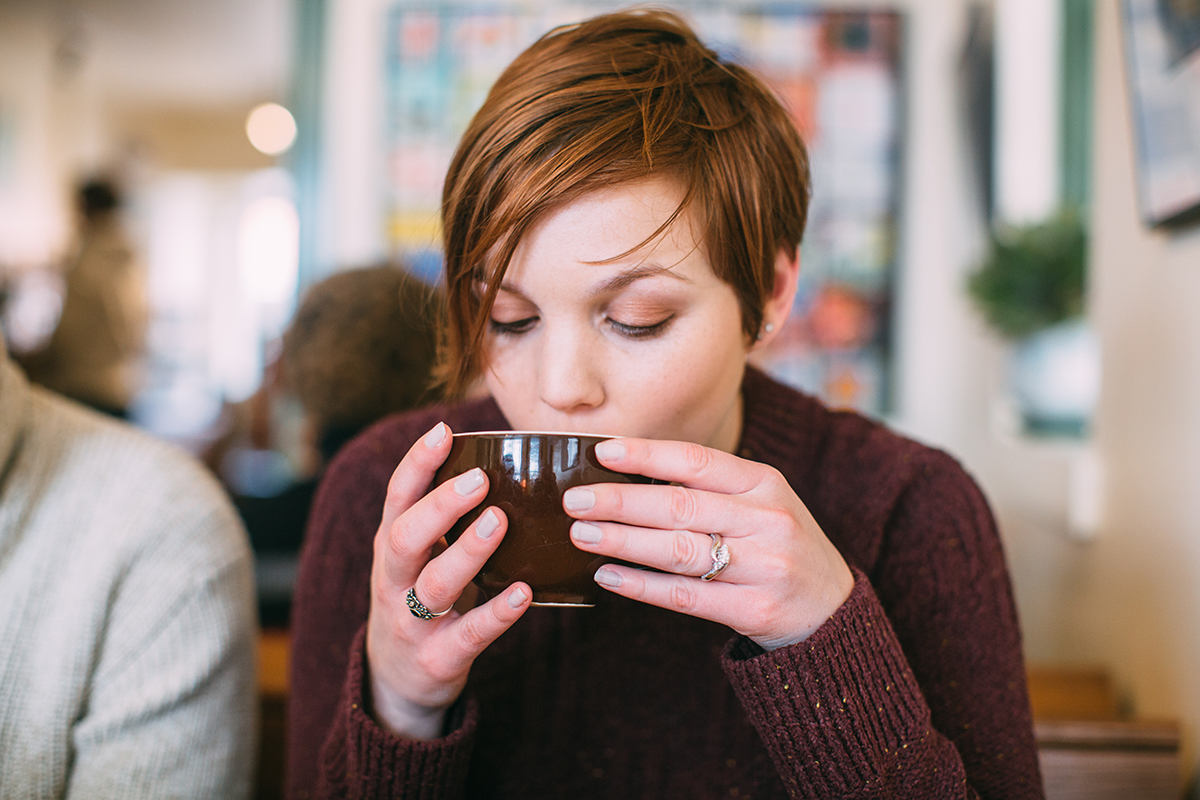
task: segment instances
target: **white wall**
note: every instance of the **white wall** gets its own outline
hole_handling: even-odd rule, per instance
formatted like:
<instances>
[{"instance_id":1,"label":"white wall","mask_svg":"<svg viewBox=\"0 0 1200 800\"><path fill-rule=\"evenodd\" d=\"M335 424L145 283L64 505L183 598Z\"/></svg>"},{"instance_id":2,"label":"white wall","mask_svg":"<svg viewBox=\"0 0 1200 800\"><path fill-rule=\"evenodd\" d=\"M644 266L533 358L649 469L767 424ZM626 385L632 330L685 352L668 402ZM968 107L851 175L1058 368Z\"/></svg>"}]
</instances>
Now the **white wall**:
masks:
<instances>
[{"instance_id":1,"label":"white wall","mask_svg":"<svg viewBox=\"0 0 1200 800\"><path fill-rule=\"evenodd\" d=\"M1128 706L1141 717L1175 717L1184 724L1186 773L1195 771L1200 711L1200 313L1200 227L1173 233L1148 229L1140 220L1136 202L1135 157L1118 0L1096 0L1096 24L1090 316L1102 342L1103 386L1092 445L1079 447L1039 444L1004 435L992 418L1006 351L972 319L944 319L946 337L959 343L934 345L959 358L952 367L924 365L932 387L910 385L905 395L905 418L915 434L947 445L980 480L1000 519L1019 605L1029 662L1099 665L1110 669ZM1068 519L1072 470L1094 457L1102 468L1104 493L1098 528L1092 540L1072 539ZM932 359L920 320L909 319L903 334L918 363ZM941 292L951 292L952 271L941 264ZM950 421L937 421L936 409L943 409ZM910 278L920 268L909 260ZM939 284L932 274L923 287Z\"/></svg>"},{"instance_id":2,"label":"white wall","mask_svg":"<svg viewBox=\"0 0 1200 800\"><path fill-rule=\"evenodd\" d=\"M317 277L335 270L374 263L386 256L386 166L387 160L384 145L384 112L385 16L391 0L328 0L326 23L326 41L322 133L322 194L314 258Z\"/></svg>"},{"instance_id":3,"label":"white wall","mask_svg":"<svg viewBox=\"0 0 1200 800\"><path fill-rule=\"evenodd\" d=\"M1104 384L1097 426L1097 443L1109 477L1105 521L1099 537L1087 550L1065 561L1060 579L1071 584L1070 602L1058 610L1063 628L1075 632L1056 657L1077 656L1111 665L1142 715L1181 716L1187 727L1190 769L1196 758L1195 736L1200 723L1200 312L1200 227L1177 233L1148 230L1139 219L1136 198L1133 127L1126 84L1117 0L1098 2L1095 111L1094 204L1092 218L1092 310L1104 347Z\"/></svg>"},{"instance_id":4,"label":"white wall","mask_svg":"<svg viewBox=\"0 0 1200 800\"><path fill-rule=\"evenodd\" d=\"M1057 122L1061 100L1061 62L1062 14L1061 3L1044 0L994 0L996 41L995 62L996 122L995 163L997 168L996 209L1000 218L1012 223L1039 222L1056 211L1060 200L1059 126Z\"/></svg>"},{"instance_id":5,"label":"white wall","mask_svg":"<svg viewBox=\"0 0 1200 800\"><path fill-rule=\"evenodd\" d=\"M0 5L0 114L4 114L6 159L0 175L0 279L6 269L24 269L38 266L55 257L65 248L68 228L64 181L58 166L64 158L64 136L55 123L61 112L60 92L55 91L54 42L39 15L23 7L6 8Z\"/></svg>"}]
</instances>

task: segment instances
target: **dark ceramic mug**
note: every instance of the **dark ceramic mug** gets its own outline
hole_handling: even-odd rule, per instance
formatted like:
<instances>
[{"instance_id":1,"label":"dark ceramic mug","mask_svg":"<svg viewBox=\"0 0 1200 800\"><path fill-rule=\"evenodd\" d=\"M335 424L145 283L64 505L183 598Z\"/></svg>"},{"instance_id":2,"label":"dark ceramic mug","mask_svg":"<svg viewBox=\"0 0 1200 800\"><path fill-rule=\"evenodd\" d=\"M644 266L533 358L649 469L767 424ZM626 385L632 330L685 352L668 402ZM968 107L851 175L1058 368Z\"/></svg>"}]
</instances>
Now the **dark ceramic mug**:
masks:
<instances>
[{"instance_id":1,"label":"dark ceramic mug","mask_svg":"<svg viewBox=\"0 0 1200 800\"><path fill-rule=\"evenodd\" d=\"M489 492L481 504L464 515L446 535L452 544L487 507L496 506L506 514L509 523L503 541L473 581L490 599L515 582L524 580L533 590L533 605L594 606L600 591L593 578L596 569L613 560L577 549L568 535L573 519L563 510L562 494L572 486L597 483L651 483L650 478L612 471L600 465L595 455L595 444L615 437L551 432L485 432L454 434L450 453L434 478L436 486L478 466L489 476Z\"/></svg>"}]
</instances>

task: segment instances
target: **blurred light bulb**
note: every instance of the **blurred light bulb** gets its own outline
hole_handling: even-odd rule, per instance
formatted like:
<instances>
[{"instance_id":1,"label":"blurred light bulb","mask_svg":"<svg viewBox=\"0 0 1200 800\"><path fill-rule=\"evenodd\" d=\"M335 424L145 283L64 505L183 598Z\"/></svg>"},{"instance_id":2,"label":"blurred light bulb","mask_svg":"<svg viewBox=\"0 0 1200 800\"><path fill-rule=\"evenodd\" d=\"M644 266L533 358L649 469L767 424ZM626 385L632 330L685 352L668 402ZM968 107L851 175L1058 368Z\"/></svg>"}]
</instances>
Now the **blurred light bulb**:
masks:
<instances>
[{"instance_id":1,"label":"blurred light bulb","mask_svg":"<svg viewBox=\"0 0 1200 800\"><path fill-rule=\"evenodd\" d=\"M258 150L268 155L276 155L284 152L290 148L296 138L297 128L292 114L284 107L275 103L264 103L254 108L249 114L246 124L246 133L252 145Z\"/></svg>"}]
</instances>

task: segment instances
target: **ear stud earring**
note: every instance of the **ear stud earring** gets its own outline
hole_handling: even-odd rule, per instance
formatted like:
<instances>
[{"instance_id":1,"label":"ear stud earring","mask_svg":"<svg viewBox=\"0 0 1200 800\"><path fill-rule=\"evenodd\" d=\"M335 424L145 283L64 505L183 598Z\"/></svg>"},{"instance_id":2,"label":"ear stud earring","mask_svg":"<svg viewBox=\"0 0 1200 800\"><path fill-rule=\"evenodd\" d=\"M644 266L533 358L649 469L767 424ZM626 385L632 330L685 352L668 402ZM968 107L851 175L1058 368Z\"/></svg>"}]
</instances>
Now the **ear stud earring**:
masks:
<instances>
[{"instance_id":1,"label":"ear stud earring","mask_svg":"<svg viewBox=\"0 0 1200 800\"><path fill-rule=\"evenodd\" d=\"M772 333L775 329L774 323L767 322L757 336L757 340L761 341L765 335Z\"/></svg>"}]
</instances>

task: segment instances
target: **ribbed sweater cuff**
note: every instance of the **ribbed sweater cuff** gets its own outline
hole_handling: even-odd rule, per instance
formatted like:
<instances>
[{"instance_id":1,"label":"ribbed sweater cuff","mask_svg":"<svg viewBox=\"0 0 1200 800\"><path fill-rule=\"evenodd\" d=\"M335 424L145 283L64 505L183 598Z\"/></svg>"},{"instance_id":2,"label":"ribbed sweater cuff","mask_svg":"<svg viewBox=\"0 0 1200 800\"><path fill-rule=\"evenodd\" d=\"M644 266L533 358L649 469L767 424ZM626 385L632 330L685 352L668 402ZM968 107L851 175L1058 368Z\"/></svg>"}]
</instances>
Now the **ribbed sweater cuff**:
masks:
<instances>
[{"instance_id":1,"label":"ribbed sweater cuff","mask_svg":"<svg viewBox=\"0 0 1200 800\"><path fill-rule=\"evenodd\" d=\"M921 748L909 747L931 735L929 711L896 637L872 587L862 573L854 569L855 585L847 602L806 641L767 653L745 637L735 638L725 650L724 667L738 696L795 796L815 798L845 796L899 768L906 755L914 756Z\"/></svg>"},{"instance_id":2,"label":"ribbed sweater cuff","mask_svg":"<svg viewBox=\"0 0 1200 800\"><path fill-rule=\"evenodd\" d=\"M431 740L408 740L385 730L368 714L363 702L363 691L365 676L365 625L352 646L347 681L347 742L346 762L351 780L358 785L352 796L407 798L454 798L462 796L473 745L478 713L475 702L466 701L464 710L451 709L450 732L442 738Z\"/></svg>"}]
</instances>

